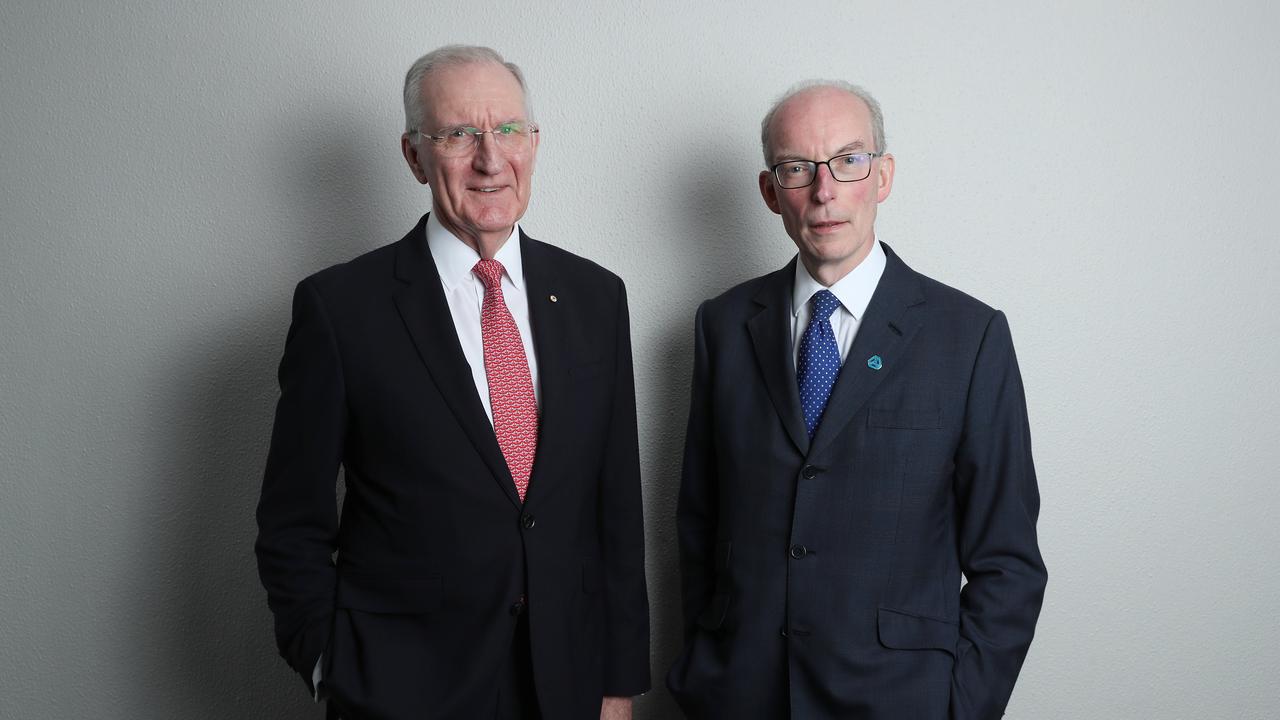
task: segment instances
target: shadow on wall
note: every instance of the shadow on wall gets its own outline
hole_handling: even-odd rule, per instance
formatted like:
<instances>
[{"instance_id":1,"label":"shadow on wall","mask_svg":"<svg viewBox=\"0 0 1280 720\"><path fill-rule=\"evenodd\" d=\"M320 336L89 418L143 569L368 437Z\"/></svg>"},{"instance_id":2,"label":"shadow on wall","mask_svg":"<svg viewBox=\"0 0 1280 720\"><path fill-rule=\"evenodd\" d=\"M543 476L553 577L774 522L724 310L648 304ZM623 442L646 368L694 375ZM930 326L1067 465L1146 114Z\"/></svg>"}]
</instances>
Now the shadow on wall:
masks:
<instances>
[{"instance_id":1,"label":"shadow on wall","mask_svg":"<svg viewBox=\"0 0 1280 720\"><path fill-rule=\"evenodd\" d=\"M224 314L206 338L174 351L159 382L186 389L156 424L170 433L167 480L182 484L171 505L155 512L169 519L147 548L163 556L164 577L154 578L155 587L164 588L165 601L147 611L156 614L135 639L154 660L158 676L150 680L167 695L181 694L175 701L184 718L319 718L324 706L312 703L301 680L278 655L264 589L258 580L253 545L257 531L254 517L278 392L275 375L288 327L292 286L308 274L393 239L379 232L371 183L371 164L349 136L286 133L270 152L280 155L279 176L261 179L263 186L281 189L276 205L291 234L261 239L278 246L279 267L263 274L279 273L248 298L223 299L228 306L253 309ZM318 127L343 127L341 123L319 123Z\"/></svg>"},{"instance_id":2,"label":"shadow on wall","mask_svg":"<svg viewBox=\"0 0 1280 720\"><path fill-rule=\"evenodd\" d=\"M698 304L755 275L777 255L777 250L754 240L760 236L773 237L775 228L752 228L759 216L758 195L754 194L755 172L748 156L724 169L724 159L750 155L727 138L713 135L688 148L687 166L703 168L704 172L689 175L671 196L683 199L670 216L671 225L683 239L674 243L678 257L673 258L680 279L676 280L669 268L643 276L662 284L656 288L633 288L633 296L654 298L647 306L661 308L662 314L652 323L660 330L649 347L636 346L638 392L640 396L644 466L646 471L646 524L655 690L637 701L636 720L669 720L683 716L665 687L665 675L683 646L683 631L678 544L675 524L692 373L694 319ZM637 307L632 300L633 326Z\"/></svg>"}]
</instances>

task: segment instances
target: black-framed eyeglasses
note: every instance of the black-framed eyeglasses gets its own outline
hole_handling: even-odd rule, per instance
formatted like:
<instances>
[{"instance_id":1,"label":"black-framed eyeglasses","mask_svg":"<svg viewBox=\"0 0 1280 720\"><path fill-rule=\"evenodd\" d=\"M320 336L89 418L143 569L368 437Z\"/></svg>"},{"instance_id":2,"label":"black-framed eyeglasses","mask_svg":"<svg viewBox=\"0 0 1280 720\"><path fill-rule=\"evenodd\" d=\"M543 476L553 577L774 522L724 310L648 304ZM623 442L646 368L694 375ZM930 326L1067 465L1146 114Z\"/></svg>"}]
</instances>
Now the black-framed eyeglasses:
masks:
<instances>
[{"instance_id":1,"label":"black-framed eyeglasses","mask_svg":"<svg viewBox=\"0 0 1280 720\"><path fill-rule=\"evenodd\" d=\"M819 166L826 165L833 178L840 182L857 182L869 177L874 159L884 154L879 152L861 152L835 156L826 161L790 160L777 163L770 168L779 186L784 189L796 189L809 186L816 180Z\"/></svg>"},{"instance_id":2,"label":"black-framed eyeglasses","mask_svg":"<svg viewBox=\"0 0 1280 720\"><path fill-rule=\"evenodd\" d=\"M527 121L517 120L503 123L489 130L483 130L470 126L454 126L440 129L434 135L417 130L411 131L411 134L417 134L430 140L441 153L448 156L461 156L469 153L479 146L483 135L490 135L500 150L506 153L514 153L527 149L532 136L539 132L537 125Z\"/></svg>"}]
</instances>

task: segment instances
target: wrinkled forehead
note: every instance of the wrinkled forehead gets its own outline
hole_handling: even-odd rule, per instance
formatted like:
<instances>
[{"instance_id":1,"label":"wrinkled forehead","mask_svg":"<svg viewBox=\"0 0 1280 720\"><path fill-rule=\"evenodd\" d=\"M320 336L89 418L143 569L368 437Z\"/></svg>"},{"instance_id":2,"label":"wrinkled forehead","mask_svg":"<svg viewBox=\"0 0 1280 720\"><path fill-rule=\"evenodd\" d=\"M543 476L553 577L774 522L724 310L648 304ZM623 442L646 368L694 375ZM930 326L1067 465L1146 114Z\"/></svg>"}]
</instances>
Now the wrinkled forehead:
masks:
<instances>
[{"instance_id":1,"label":"wrinkled forehead","mask_svg":"<svg viewBox=\"0 0 1280 720\"><path fill-rule=\"evenodd\" d=\"M504 65L488 62L475 62L442 67L423 77L421 91L429 120L439 126L459 124L491 123L524 118L526 112L525 95L514 75Z\"/></svg>"},{"instance_id":2,"label":"wrinkled forehead","mask_svg":"<svg viewBox=\"0 0 1280 720\"><path fill-rule=\"evenodd\" d=\"M859 98L846 92L831 88L820 88L791 97L778 111L769 129L770 154L774 161L793 159L823 160L843 153L875 150L870 112L865 103Z\"/></svg>"}]
</instances>

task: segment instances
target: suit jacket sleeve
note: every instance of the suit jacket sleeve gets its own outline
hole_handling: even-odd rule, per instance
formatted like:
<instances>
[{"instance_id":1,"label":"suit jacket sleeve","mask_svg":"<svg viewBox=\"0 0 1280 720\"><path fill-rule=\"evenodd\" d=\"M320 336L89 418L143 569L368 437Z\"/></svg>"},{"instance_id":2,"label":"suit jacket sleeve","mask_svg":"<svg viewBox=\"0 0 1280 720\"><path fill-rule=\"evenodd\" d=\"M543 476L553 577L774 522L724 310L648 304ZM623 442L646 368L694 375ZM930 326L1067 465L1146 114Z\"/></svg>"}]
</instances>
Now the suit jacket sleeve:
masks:
<instances>
[{"instance_id":1,"label":"suit jacket sleeve","mask_svg":"<svg viewBox=\"0 0 1280 720\"><path fill-rule=\"evenodd\" d=\"M955 483L959 516L958 538L961 567L967 580L960 599L960 638L953 678L951 715L958 720L984 720L1001 717L1032 639L1048 576L1038 548L1035 528L1039 504L1024 394L1007 321L998 311L990 319L974 366L967 403L964 429L957 454Z\"/></svg>"},{"instance_id":2,"label":"suit jacket sleeve","mask_svg":"<svg viewBox=\"0 0 1280 720\"><path fill-rule=\"evenodd\" d=\"M321 298L311 279L302 281L295 290L292 321L279 371L280 394L257 514L259 533L255 547L260 575L275 622L275 634L280 653L302 677L312 692L311 679L318 659L328 642L337 574L332 560L338 525L335 491L345 432L346 412L342 368L335 336Z\"/></svg>"},{"instance_id":3,"label":"suit jacket sleeve","mask_svg":"<svg viewBox=\"0 0 1280 720\"><path fill-rule=\"evenodd\" d=\"M682 581L682 602L685 644L692 640L698 616L710 603L714 588L714 553L717 521L717 482L711 419L711 384L709 351L704 328L705 304L698 309L695 321L695 338L694 369L677 515Z\"/></svg>"},{"instance_id":4,"label":"suit jacket sleeve","mask_svg":"<svg viewBox=\"0 0 1280 720\"><path fill-rule=\"evenodd\" d=\"M633 696L648 691L651 683L649 671L649 618L645 572L643 519L638 447L636 405L628 309L625 288L619 279L615 348L615 394L600 487L599 522L606 596L606 636L603 661L603 689L606 696Z\"/></svg>"}]
</instances>

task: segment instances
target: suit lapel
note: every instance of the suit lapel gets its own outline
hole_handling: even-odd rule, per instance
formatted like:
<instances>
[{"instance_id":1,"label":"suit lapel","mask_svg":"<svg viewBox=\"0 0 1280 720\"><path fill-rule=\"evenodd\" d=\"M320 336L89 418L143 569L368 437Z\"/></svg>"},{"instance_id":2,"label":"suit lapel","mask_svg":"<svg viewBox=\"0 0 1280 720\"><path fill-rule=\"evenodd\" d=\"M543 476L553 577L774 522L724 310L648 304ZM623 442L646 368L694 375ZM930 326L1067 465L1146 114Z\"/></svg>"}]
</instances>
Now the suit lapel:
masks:
<instances>
[{"instance_id":1,"label":"suit lapel","mask_svg":"<svg viewBox=\"0 0 1280 720\"><path fill-rule=\"evenodd\" d=\"M465 359L434 262L427 247L424 217L417 227L398 245L396 260L396 276L401 283L394 292L395 304L421 358L449 408L500 486L514 504L520 504L518 495L493 430L478 396L470 367Z\"/></svg>"},{"instance_id":2,"label":"suit lapel","mask_svg":"<svg viewBox=\"0 0 1280 720\"><path fill-rule=\"evenodd\" d=\"M797 259L793 259L785 268L765 276L762 287L753 300L762 307L748 322L748 328L765 385L788 436L802 455L808 454L810 444L801 408L792 352L792 341L789 330L791 326L791 292Z\"/></svg>"},{"instance_id":3,"label":"suit lapel","mask_svg":"<svg viewBox=\"0 0 1280 720\"><path fill-rule=\"evenodd\" d=\"M876 389L899 365L920 325L906 322L909 308L925 301L915 274L882 242L886 257L886 266L840 372L809 452L809 457L818 457L852 420ZM874 356L880 357L879 368L870 367L869 360Z\"/></svg>"},{"instance_id":4,"label":"suit lapel","mask_svg":"<svg viewBox=\"0 0 1280 720\"><path fill-rule=\"evenodd\" d=\"M562 415L567 410L569 387L568 374L572 351L567 325L570 321L573 301L584 299L571 297L545 246L521 232L520 237L523 269L539 377L541 404L537 450L526 497L526 506L535 495L541 498L553 490L543 478L557 475L551 465L556 458L569 457L573 454L565 444L573 440L562 431L570 425ZM558 302L550 301L556 295Z\"/></svg>"}]
</instances>

